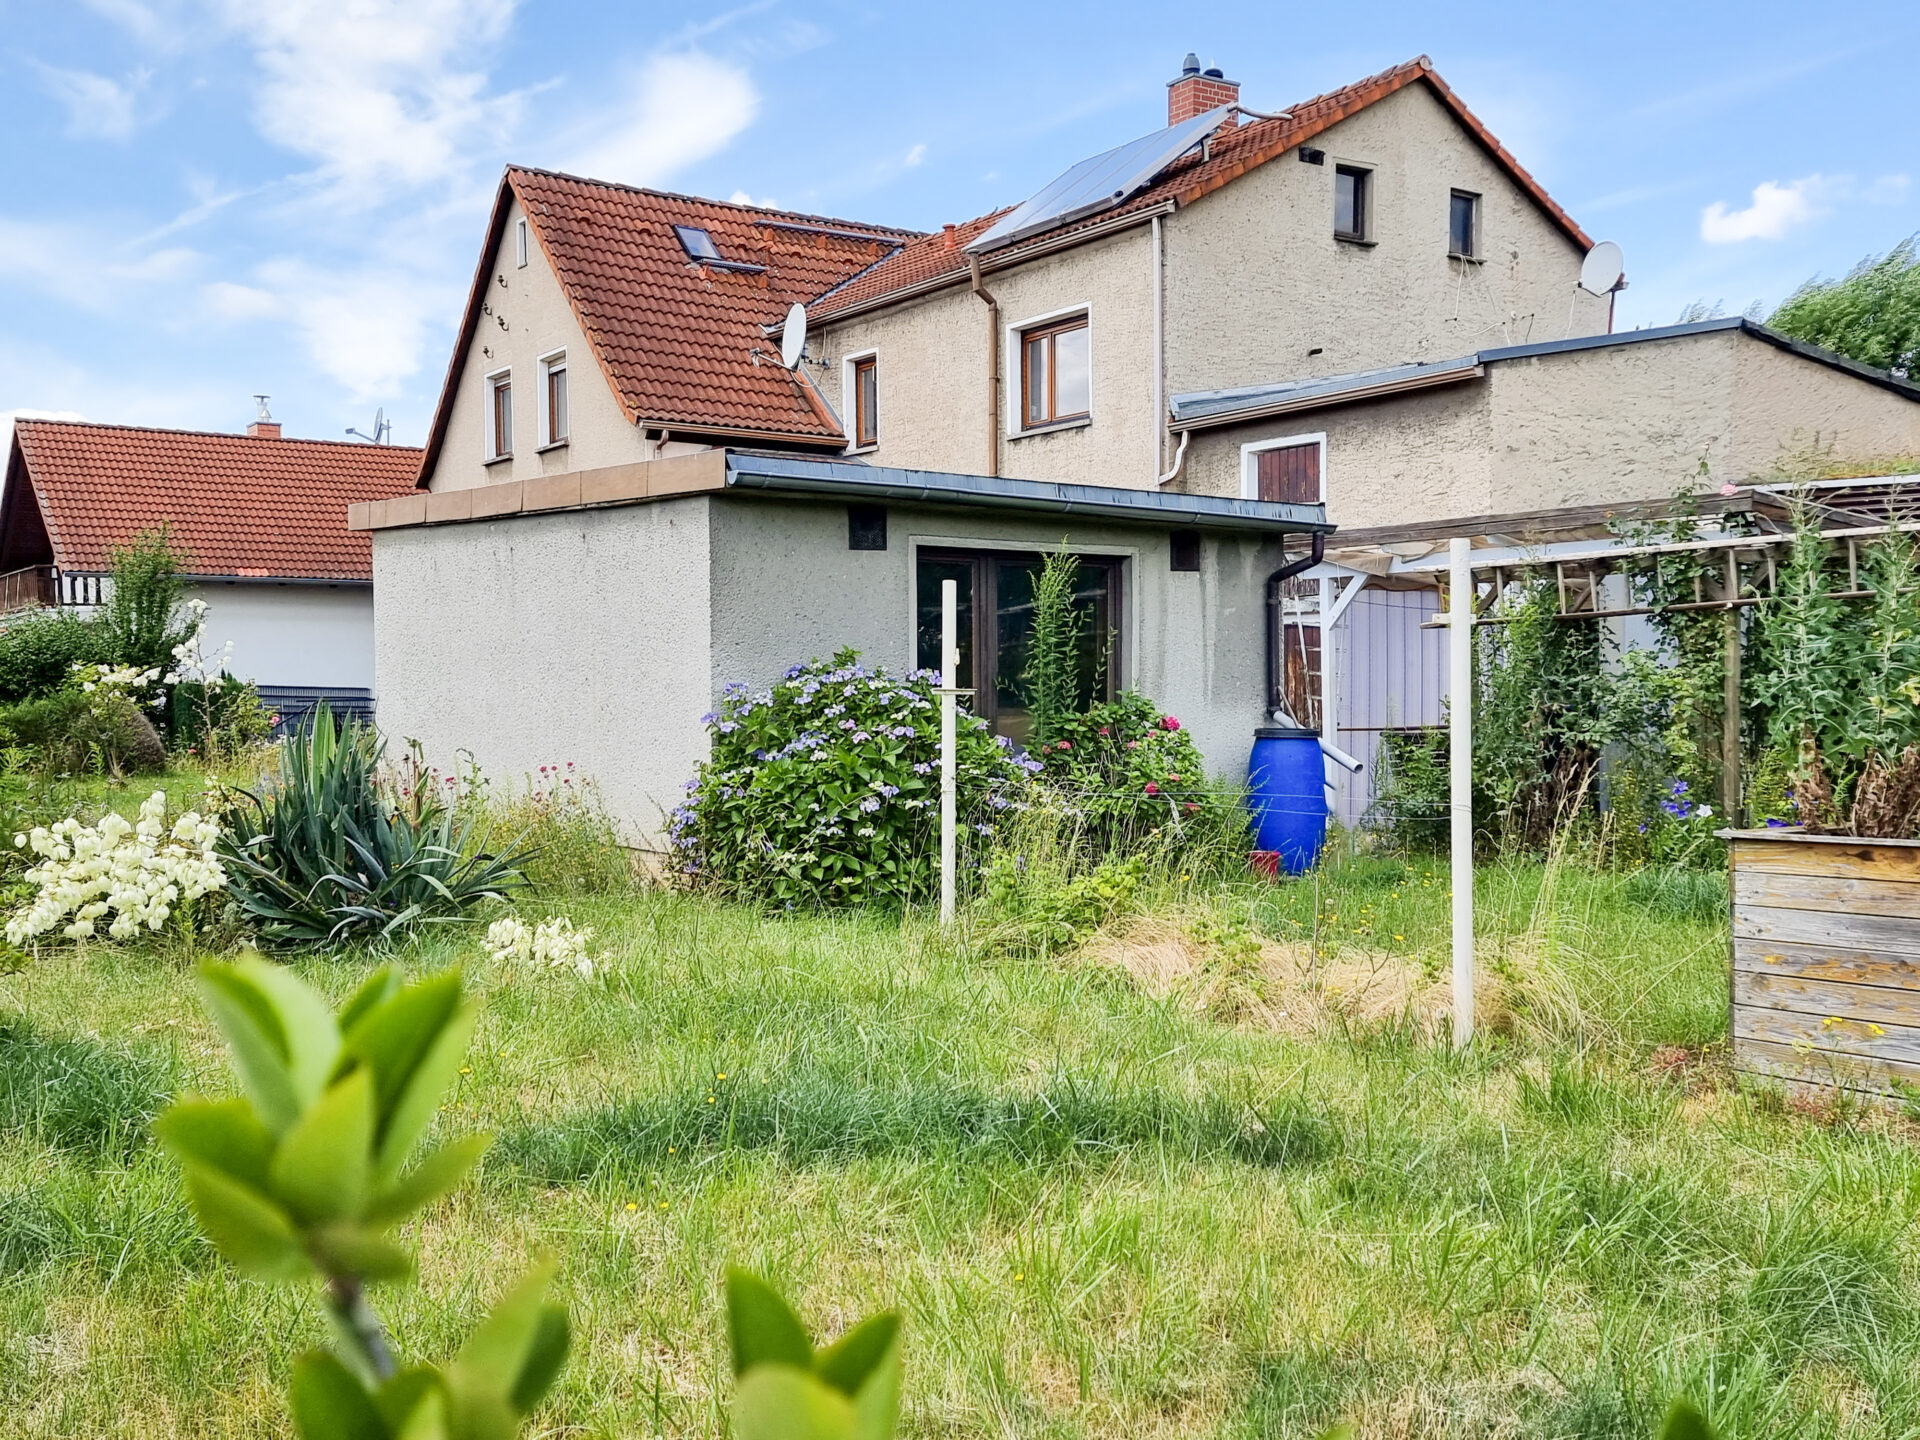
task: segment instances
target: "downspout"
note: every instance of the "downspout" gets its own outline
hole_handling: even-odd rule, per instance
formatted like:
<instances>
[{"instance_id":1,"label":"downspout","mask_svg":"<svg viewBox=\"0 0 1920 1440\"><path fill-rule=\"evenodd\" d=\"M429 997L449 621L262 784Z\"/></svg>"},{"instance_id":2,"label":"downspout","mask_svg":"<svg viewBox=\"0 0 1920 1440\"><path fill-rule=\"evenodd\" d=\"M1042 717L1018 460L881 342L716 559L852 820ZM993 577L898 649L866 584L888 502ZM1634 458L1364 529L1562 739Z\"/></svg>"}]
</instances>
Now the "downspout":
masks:
<instances>
[{"instance_id":1,"label":"downspout","mask_svg":"<svg viewBox=\"0 0 1920 1440\"><path fill-rule=\"evenodd\" d=\"M1156 487L1171 478L1160 473L1164 458L1165 413L1164 336L1163 256L1162 219L1156 215L1151 222L1152 393L1152 443L1150 471Z\"/></svg>"},{"instance_id":2,"label":"downspout","mask_svg":"<svg viewBox=\"0 0 1920 1440\"><path fill-rule=\"evenodd\" d=\"M999 330L999 308L997 300L984 286L978 255L969 255L969 269L972 292L987 306L987 476L998 477L1000 473L1000 429L1001 383Z\"/></svg>"},{"instance_id":3,"label":"downspout","mask_svg":"<svg viewBox=\"0 0 1920 1440\"><path fill-rule=\"evenodd\" d=\"M1317 531L1312 537L1309 554L1283 565L1268 577L1266 589L1267 611L1266 653L1267 694L1264 706L1265 717L1270 719L1278 698L1282 692L1282 650L1281 591L1285 582L1322 562L1325 548L1325 534Z\"/></svg>"}]
</instances>

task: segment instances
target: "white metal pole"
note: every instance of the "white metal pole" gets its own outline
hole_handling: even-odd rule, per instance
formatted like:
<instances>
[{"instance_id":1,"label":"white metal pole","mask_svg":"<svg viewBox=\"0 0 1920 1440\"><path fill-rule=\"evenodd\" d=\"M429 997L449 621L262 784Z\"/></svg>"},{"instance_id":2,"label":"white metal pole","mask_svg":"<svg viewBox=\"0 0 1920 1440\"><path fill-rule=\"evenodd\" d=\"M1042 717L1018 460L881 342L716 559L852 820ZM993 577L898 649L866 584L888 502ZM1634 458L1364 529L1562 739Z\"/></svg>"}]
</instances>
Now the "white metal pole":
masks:
<instances>
[{"instance_id":1,"label":"white metal pole","mask_svg":"<svg viewBox=\"0 0 1920 1440\"><path fill-rule=\"evenodd\" d=\"M1472 788L1472 644L1474 589L1469 540L1456 537L1450 541L1449 668L1453 1019L1453 1033L1456 1049L1470 1043L1473 1033L1474 935Z\"/></svg>"},{"instance_id":2,"label":"white metal pole","mask_svg":"<svg viewBox=\"0 0 1920 1440\"><path fill-rule=\"evenodd\" d=\"M941 672L940 679L940 923L950 926L955 916L956 845L955 822L956 768L956 687L959 656L956 643L957 581L942 580Z\"/></svg>"}]
</instances>

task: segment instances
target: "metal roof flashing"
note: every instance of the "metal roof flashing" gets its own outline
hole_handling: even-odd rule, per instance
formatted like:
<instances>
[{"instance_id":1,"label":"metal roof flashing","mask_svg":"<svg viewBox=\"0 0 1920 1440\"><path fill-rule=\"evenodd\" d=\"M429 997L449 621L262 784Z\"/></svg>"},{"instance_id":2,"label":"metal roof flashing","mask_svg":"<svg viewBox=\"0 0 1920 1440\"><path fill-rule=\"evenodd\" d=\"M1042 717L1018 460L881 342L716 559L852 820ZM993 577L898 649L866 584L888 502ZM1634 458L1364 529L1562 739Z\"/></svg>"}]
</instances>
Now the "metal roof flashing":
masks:
<instances>
[{"instance_id":1,"label":"metal roof flashing","mask_svg":"<svg viewBox=\"0 0 1920 1440\"><path fill-rule=\"evenodd\" d=\"M946 507L981 508L1081 515L1108 521L1166 527L1291 534L1333 533L1323 505L1293 505L1241 499L862 465L855 463L728 452L725 488L774 492L803 497L859 499Z\"/></svg>"}]
</instances>

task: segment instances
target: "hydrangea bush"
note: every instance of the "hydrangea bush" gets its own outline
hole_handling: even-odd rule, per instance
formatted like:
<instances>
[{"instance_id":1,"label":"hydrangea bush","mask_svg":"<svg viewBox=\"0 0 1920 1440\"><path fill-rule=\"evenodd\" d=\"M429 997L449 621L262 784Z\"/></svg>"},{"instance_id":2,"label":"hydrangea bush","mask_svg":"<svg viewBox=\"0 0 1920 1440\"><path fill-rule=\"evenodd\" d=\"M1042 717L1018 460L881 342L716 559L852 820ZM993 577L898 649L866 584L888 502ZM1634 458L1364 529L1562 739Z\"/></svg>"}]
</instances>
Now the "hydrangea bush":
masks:
<instances>
[{"instance_id":1,"label":"hydrangea bush","mask_svg":"<svg viewBox=\"0 0 1920 1440\"><path fill-rule=\"evenodd\" d=\"M1155 836L1186 842L1226 843L1239 848L1248 822L1239 798L1208 782L1199 748L1177 718L1160 711L1149 698L1132 691L1054 722L1049 741L1036 747L1041 782L1058 791L1080 814L1084 836L1099 854L1124 850Z\"/></svg>"},{"instance_id":2,"label":"hydrangea bush","mask_svg":"<svg viewBox=\"0 0 1920 1440\"><path fill-rule=\"evenodd\" d=\"M192 810L180 816L170 828L165 824L165 794L156 791L141 805L137 823L111 812L93 826L72 817L15 837L16 848L29 848L44 859L27 871L25 879L39 888L35 898L6 921L6 939L16 947L59 928L63 936L74 939L95 936L97 924L106 919L108 935L117 940L131 939L143 929L158 932L177 908L226 885L225 872L214 850L219 828Z\"/></svg>"},{"instance_id":3,"label":"hydrangea bush","mask_svg":"<svg viewBox=\"0 0 1920 1440\"><path fill-rule=\"evenodd\" d=\"M928 895L937 883L939 715L934 688L938 672L916 670L898 678L858 663L855 651L843 650L830 661L795 666L771 689L753 694L743 685L729 686L717 711L706 717L712 750L670 821L670 840L680 871L696 886L773 907L907 903ZM1039 762L1015 756L1006 742L991 735L984 721L961 711L957 728L956 809L962 825L972 836L991 837L1002 814L1023 804Z\"/></svg>"}]
</instances>

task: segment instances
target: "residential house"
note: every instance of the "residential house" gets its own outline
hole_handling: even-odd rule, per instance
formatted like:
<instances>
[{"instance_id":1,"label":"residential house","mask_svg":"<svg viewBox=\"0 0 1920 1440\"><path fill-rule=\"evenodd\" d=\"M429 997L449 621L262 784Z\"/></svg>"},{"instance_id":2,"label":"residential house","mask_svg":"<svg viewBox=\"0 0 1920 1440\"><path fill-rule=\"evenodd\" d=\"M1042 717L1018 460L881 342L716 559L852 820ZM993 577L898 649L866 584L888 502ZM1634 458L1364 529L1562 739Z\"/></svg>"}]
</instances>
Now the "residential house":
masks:
<instances>
[{"instance_id":1,"label":"residential house","mask_svg":"<svg viewBox=\"0 0 1920 1440\"><path fill-rule=\"evenodd\" d=\"M347 506L410 491L423 453L417 448L282 438L278 423L261 419L237 435L46 420L17 420L0 496L0 609L58 605L88 611L109 594L112 549L164 525L186 559L189 594L208 603L204 649L210 660L232 643L228 664L233 674L255 683L271 708L294 715L323 697L344 710L370 714L374 690L374 639L371 547L366 536L346 529Z\"/></svg>"}]
</instances>

